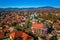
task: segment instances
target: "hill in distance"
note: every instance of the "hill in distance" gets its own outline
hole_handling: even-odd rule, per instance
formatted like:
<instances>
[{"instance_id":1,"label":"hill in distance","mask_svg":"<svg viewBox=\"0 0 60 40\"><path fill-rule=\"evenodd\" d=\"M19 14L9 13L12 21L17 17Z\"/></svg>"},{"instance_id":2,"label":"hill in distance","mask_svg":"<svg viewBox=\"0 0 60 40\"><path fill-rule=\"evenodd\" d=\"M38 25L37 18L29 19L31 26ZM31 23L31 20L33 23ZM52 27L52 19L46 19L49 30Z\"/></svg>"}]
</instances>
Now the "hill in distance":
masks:
<instances>
[{"instance_id":1,"label":"hill in distance","mask_svg":"<svg viewBox=\"0 0 60 40\"><path fill-rule=\"evenodd\" d=\"M23 10L35 10L46 11L54 11L59 12L60 10L60 8L57 8L49 6L44 6L46 7L40 7L34 8L36 7L26 8L0 8L0 11L4 10L4 11L8 10L6 11L13 11L16 10L14 11Z\"/></svg>"}]
</instances>

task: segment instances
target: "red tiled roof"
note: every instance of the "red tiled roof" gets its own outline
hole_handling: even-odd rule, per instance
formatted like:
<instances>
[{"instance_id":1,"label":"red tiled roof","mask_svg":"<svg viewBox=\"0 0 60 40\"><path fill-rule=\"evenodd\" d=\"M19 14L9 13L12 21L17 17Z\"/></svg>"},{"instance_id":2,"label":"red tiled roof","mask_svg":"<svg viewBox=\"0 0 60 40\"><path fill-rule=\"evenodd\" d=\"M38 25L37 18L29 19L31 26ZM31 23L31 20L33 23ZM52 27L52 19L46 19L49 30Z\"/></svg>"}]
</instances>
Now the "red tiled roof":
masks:
<instances>
[{"instance_id":1,"label":"red tiled roof","mask_svg":"<svg viewBox=\"0 0 60 40\"><path fill-rule=\"evenodd\" d=\"M32 37L25 33L21 31L17 31L19 32L14 32L9 35L13 38L12 39L20 37L24 37L23 38L22 40L27 40L27 38L33 39L32 38Z\"/></svg>"},{"instance_id":2,"label":"red tiled roof","mask_svg":"<svg viewBox=\"0 0 60 40\"><path fill-rule=\"evenodd\" d=\"M31 27L35 27L42 28L43 26L43 24L41 23L36 23L31 25L33 26Z\"/></svg>"}]
</instances>

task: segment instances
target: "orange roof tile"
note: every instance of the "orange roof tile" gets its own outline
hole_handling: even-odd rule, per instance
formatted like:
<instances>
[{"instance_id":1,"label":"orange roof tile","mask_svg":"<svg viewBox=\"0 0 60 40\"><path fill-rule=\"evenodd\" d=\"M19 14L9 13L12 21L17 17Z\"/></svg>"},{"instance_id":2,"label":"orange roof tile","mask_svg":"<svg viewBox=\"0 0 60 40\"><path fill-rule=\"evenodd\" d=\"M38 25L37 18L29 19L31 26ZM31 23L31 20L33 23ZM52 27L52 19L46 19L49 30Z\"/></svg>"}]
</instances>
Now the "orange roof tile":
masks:
<instances>
[{"instance_id":1,"label":"orange roof tile","mask_svg":"<svg viewBox=\"0 0 60 40\"><path fill-rule=\"evenodd\" d=\"M10 34L10 36L13 40L15 37L15 32L14 32Z\"/></svg>"},{"instance_id":2,"label":"orange roof tile","mask_svg":"<svg viewBox=\"0 0 60 40\"><path fill-rule=\"evenodd\" d=\"M41 23L36 23L31 25L33 26L31 27L35 27L42 28L43 26L43 24Z\"/></svg>"}]
</instances>

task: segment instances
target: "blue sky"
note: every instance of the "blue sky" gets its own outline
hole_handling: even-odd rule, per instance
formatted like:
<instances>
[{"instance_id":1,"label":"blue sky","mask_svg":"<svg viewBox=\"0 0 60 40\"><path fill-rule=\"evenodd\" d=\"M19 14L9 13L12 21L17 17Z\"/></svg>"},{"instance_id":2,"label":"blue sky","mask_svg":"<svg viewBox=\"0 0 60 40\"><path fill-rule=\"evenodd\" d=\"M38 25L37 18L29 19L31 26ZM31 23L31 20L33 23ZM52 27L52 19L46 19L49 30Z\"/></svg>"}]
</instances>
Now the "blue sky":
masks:
<instances>
[{"instance_id":1,"label":"blue sky","mask_svg":"<svg viewBox=\"0 0 60 40\"><path fill-rule=\"evenodd\" d=\"M47 6L60 7L60 0L0 0L0 7L21 7L19 8L24 7L38 7Z\"/></svg>"}]
</instances>

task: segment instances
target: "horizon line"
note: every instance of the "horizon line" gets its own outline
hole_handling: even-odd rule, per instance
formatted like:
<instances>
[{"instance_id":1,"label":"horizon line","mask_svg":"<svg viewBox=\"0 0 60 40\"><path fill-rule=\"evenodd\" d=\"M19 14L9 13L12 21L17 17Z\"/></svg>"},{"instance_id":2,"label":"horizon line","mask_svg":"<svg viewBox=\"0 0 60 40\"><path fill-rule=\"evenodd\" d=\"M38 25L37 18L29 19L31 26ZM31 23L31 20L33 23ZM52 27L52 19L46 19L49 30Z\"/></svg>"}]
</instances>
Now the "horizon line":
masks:
<instances>
[{"instance_id":1,"label":"horizon line","mask_svg":"<svg viewBox=\"0 0 60 40\"><path fill-rule=\"evenodd\" d=\"M46 7L46 6L7 6L5 7L0 7L1 8L35 8L42 7ZM60 6L48 6L47 7L51 7L60 8Z\"/></svg>"}]
</instances>

